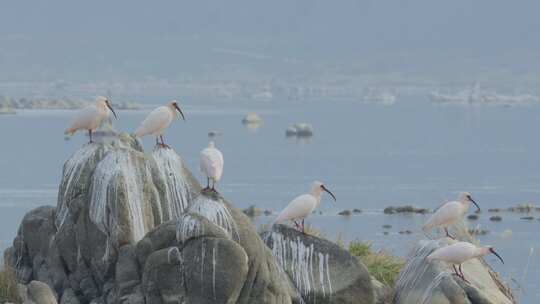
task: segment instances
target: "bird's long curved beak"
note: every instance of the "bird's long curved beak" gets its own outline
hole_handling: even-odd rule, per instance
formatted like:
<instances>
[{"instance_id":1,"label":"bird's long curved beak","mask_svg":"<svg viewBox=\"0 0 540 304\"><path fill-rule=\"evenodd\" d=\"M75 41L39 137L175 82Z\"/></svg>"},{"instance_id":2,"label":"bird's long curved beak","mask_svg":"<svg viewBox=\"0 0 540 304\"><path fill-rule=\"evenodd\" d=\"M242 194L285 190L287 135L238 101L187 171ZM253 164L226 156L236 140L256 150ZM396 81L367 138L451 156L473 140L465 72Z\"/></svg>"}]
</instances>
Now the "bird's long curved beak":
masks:
<instances>
[{"instance_id":1,"label":"bird's long curved beak","mask_svg":"<svg viewBox=\"0 0 540 304\"><path fill-rule=\"evenodd\" d=\"M490 252L492 253L500 259L503 264L504 264L504 261L502 257L496 252L495 251L493 248L490 248Z\"/></svg>"},{"instance_id":2,"label":"bird's long curved beak","mask_svg":"<svg viewBox=\"0 0 540 304\"><path fill-rule=\"evenodd\" d=\"M174 106L176 109L181 115L183 120L185 120L184 114L183 113L180 108L176 103Z\"/></svg>"},{"instance_id":3,"label":"bird's long curved beak","mask_svg":"<svg viewBox=\"0 0 540 304\"><path fill-rule=\"evenodd\" d=\"M469 198L472 203L477 207L478 211L482 211L481 210L478 204L471 198Z\"/></svg>"},{"instance_id":4,"label":"bird's long curved beak","mask_svg":"<svg viewBox=\"0 0 540 304\"><path fill-rule=\"evenodd\" d=\"M111 106L109 102L107 100L106 106L107 104L107 106L111 111L113 114L116 120L117 119L118 119L116 114L114 110Z\"/></svg>"},{"instance_id":5,"label":"bird's long curved beak","mask_svg":"<svg viewBox=\"0 0 540 304\"><path fill-rule=\"evenodd\" d=\"M329 190L324 186L321 186L324 191L331 195L335 202L336 200L337 202L335 195Z\"/></svg>"}]
</instances>

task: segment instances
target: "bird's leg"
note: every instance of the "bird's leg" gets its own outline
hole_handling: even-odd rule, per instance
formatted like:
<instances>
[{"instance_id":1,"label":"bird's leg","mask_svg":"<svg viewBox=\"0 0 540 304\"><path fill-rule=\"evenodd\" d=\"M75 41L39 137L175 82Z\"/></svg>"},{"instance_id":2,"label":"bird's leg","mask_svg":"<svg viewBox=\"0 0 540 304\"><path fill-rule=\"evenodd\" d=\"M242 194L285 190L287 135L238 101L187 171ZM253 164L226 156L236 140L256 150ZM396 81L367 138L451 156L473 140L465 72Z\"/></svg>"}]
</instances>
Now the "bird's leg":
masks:
<instances>
[{"instance_id":1,"label":"bird's leg","mask_svg":"<svg viewBox=\"0 0 540 304\"><path fill-rule=\"evenodd\" d=\"M295 225L295 228L298 230L300 230L300 225L295 221L297 220L292 220Z\"/></svg>"},{"instance_id":2,"label":"bird's leg","mask_svg":"<svg viewBox=\"0 0 540 304\"><path fill-rule=\"evenodd\" d=\"M163 135L160 135L161 142L161 146L164 148L170 148L169 146L164 143Z\"/></svg>"},{"instance_id":3,"label":"bird's leg","mask_svg":"<svg viewBox=\"0 0 540 304\"><path fill-rule=\"evenodd\" d=\"M211 190L215 192L216 192L215 187L215 180L212 179L212 185Z\"/></svg>"},{"instance_id":4,"label":"bird's leg","mask_svg":"<svg viewBox=\"0 0 540 304\"><path fill-rule=\"evenodd\" d=\"M156 137L156 147L159 147L160 145L157 135Z\"/></svg>"},{"instance_id":5,"label":"bird's leg","mask_svg":"<svg viewBox=\"0 0 540 304\"><path fill-rule=\"evenodd\" d=\"M461 277L461 276L458 271L455 265L456 264L452 264L453 270L454 270L454 274L460 277Z\"/></svg>"},{"instance_id":6,"label":"bird's leg","mask_svg":"<svg viewBox=\"0 0 540 304\"><path fill-rule=\"evenodd\" d=\"M89 143L93 143L92 132L92 130L88 130L89 136Z\"/></svg>"},{"instance_id":7,"label":"bird's leg","mask_svg":"<svg viewBox=\"0 0 540 304\"><path fill-rule=\"evenodd\" d=\"M451 239L455 240L455 238L449 234L448 229L446 226L444 229L447 237L451 238Z\"/></svg>"}]
</instances>

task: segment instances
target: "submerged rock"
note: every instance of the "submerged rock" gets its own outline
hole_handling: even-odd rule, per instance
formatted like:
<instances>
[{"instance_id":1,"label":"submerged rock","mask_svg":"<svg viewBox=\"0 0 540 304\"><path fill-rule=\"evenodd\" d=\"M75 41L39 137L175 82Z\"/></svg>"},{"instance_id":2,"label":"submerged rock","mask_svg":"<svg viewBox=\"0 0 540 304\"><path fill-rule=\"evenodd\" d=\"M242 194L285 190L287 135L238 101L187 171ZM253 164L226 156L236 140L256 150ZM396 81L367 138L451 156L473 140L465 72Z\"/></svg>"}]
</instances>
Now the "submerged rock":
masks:
<instances>
[{"instance_id":1,"label":"submerged rock","mask_svg":"<svg viewBox=\"0 0 540 304\"><path fill-rule=\"evenodd\" d=\"M346 303L371 304L374 300L374 293L371 278L366 267L347 251L332 242L313 236L304 234L294 229L284 225L275 225L271 231L263 232L262 237L270 248L285 272L299 291L305 303Z\"/></svg>"},{"instance_id":2,"label":"submerged rock","mask_svg":"<svg viewBox=\"0 0 540 304\"><path fill-rule=\"evenodd\" d=\"M383 210L384 214L406 213L412 213L425 214L429 212L431 210L424 208L418 208L410 205L406 205L404 206L391 206L387 207Z\"/></svg>"},{"instance_id":3,"label":"submerged rock","mask_svg":"<svg viewBox=\"0 0 540 304\"><path fill-rule=\"evenodd\" d=\"M260 117L257 113L251 112L252 113L248 113L242 120L242 123L245 124L260 124L262 123L262 119Z\"/></svg>"},{"instance_id":4,"label":"submerged rock","mask_svg":"<svg viewBox=\"0 0 540 304\"><path fill-rule=\"evenodd\" d=\"M313 136L314 133L312 125L307 123L296 123L286 129L286 136L291 137L289 136L305 137L309 137Z\"/></svg>"}]
</instances>

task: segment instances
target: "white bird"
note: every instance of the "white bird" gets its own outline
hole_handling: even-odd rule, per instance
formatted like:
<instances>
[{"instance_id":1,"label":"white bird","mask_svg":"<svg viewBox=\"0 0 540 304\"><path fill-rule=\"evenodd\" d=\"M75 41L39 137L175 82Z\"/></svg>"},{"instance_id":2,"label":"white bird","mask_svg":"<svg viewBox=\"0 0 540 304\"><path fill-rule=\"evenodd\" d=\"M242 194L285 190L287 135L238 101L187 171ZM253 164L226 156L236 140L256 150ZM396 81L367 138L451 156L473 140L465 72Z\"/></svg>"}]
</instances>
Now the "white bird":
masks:
<instances>
[{"instance_id":1,"label":"white bird","mask_svg":"<svg viewBox=\"0 0 540 304\"><path fill-rule=\"evenodd\" d=\"M204 190L210 189L210 180L212 181L212 185L211 189L215 192L215 184L221 179L223 172L224 160L223 155L220 150L217 149L213 141L210 141L208 147L202 150L200 154L200 169L203 174L207 177L207 186Z\"/></svg>"},{"instance_id":2,"label":"white bird","mask_svg":"<svg viewBox=\"0 0 540 304\"><path fill-rule=\"evenodd\" d=\"M95 104L90 105L80 110L76 115L73 121L71 126L65 131L65 134L73 135L77 130L88 130L89 137L91 144L93 141L92 136L92 132L96 130L109 115L109 109L114 115L116 119L117 117L107 98L100 96L96 99Z\"/></svg>"},{"instance_id":3,"label":"white bird","mask_svg":"<svg viewBox=\"0 0 540 304\"><path fill-rule=\"evenodd\" d=\"M471 201L480 211L480 208L476 202L472 198L469 192L464 192L459 195L458 201L453 201L445 203L439 207L426 223L424 225L422 229L425 231L429 231L431 229L435 227L444 228L447 237L454 239L448 232L448 227L452 226L462 218L468 211Z\"/></svg>"},{"instance_id":4,"label":"white bird","mask_svg":"<svg viewBox=\"0 0 540 304\"><path fill-rule=\"evenodd\" d=\"M134 134L137 137L142 137L150 134L156 136L156 146L168 147L164 142L163 137L163 133L177 116L176 110L181 114L183 120L186 120L176 100L171 100L167 105L158 107L151 112L144 120L137 129ZM162 139L160 144L158 138Z\"/></svg>"},{"instance_id":5,"label":"white bird","mask_svg":"<svg viewBox=\"0 0 540 304\"><path fill-rule=\"evenodd\" d=\"M310 193L301 195L292 200L285 209L283 209L274 222L275 223L282 221L289 220L293 221L296 227L297 228L304 232L304 219L308 216L320 205L322 192L324 191L330 194L335 202L336 200L334 194L327 189L322 182L315 181L312 185ZM298 223L297 220L301 220L301 224Z\"/></svg>"},{"instance_id":6,"label":"white bird","mask_svg":"<svg viewBox=\"0 0 540 304\"><path fill-rule=\"evenodd\" d=\"M468 242L456 242L456 243L446 246L437 249L427 256L427 261L438 260L443 261L452 264L453 269L456 275L457 275L465 281L468 282L465 278L462 269L461 264L468 260L482 256L483 256L489 253L492 253L498 257L504 265L504 261L500 255L490 246L478 247L475 245ZM457 264L459 267L455 268Z\"/></svg>"}]
</instances>

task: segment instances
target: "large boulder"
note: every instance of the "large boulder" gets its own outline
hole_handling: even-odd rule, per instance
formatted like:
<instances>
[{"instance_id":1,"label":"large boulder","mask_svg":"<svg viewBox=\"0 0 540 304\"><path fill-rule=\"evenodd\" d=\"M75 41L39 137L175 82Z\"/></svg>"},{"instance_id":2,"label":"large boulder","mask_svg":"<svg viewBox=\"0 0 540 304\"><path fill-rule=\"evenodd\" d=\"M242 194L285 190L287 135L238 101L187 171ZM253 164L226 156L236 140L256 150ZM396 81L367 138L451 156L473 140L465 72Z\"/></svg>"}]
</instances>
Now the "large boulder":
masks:
<instances>
[{"instance_id":1,"label":"large boulder","mask_svg":"<svg viewBox=\"0 0 540 304\"><path fill-rule=\"evenodd\" d=\"M445 304L453 303L460 304L510 304L515 303L511 292L498 275L482 258L472 259L462 264L462 269L466 278L470 281L470 285L452 273L451 266L441 261L429 261L425 258L436 249L450 244L457 241L447 238L443 238L438 240L420 240L410 253L405 266L402 270L396 282L394 300L395 304L415 304L422 303ZM477 242L467 231L467 226L463 222L454 227L455 234L461 241Z\"/></svg>"},{"instance_id":2,"label":"large boulder","mask_svg":"<svg viewBox=\"0 0 540 304\"><path fill-rule=\"evenodd\" d=\"M285 225L274 225L271 231L263 232L262 236L266 243L272 250L274 255L301 294L303 299L307 303L347 303L370 304L374 302L374 294L371 277L366 267L348 252L332 242L313 236L307 235Z\"/></svg>"},{"instance_id":3,"label":"large boulder","mask_svg":"<svg viewBox=\"0 0 540 304\"><path fill-rule=\"evenodd\" d=\"M247 217L218 194L211 191L201 192L201 187L185 166L180 156L171 149L157 149L146 155L137 141L126 133L116 136L100 138L100 142L84 145L65 163L56 207L40 207L28 213L23 220L13 244L4 254L7 265L16 269L19 282L26 284L38 279L51 287L62 303L174 303L185 301L193 303L302 303L299 293L264 243Z\"/></svg>"}]
</instances>

